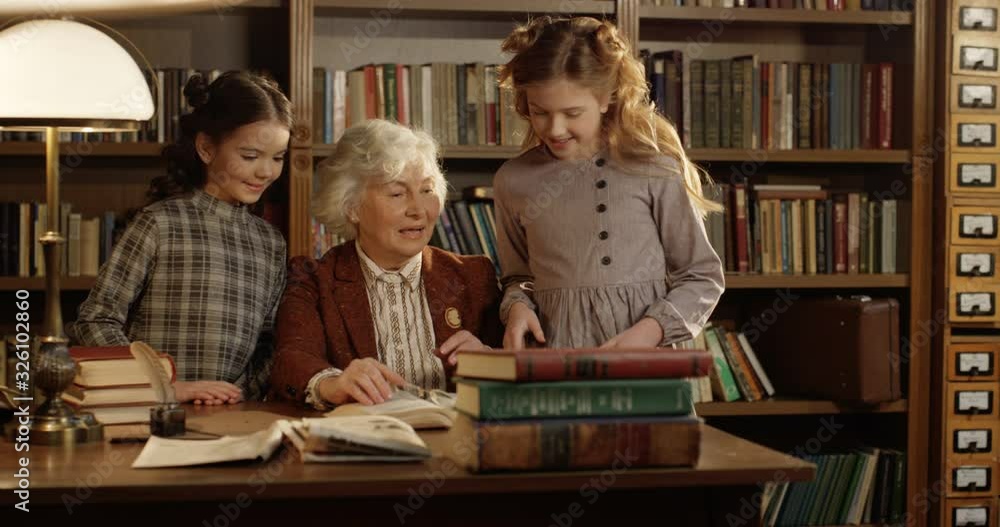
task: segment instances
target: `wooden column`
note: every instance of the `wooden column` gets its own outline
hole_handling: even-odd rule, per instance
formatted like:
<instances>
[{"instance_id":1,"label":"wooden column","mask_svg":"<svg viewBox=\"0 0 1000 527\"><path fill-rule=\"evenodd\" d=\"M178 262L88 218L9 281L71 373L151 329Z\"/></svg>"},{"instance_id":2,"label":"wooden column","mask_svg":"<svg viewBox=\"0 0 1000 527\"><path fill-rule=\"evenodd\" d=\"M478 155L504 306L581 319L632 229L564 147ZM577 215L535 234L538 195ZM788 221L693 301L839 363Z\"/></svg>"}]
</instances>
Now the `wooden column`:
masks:
<instances>
[{"instance_id":1,"label":"wooden column","mask_svg":"<svg viewBox=\"0 0 1000 527\"><path fill-rule=\"evenodd\" d=\"M639 0L616 0L615 12L616 18L616 24L620 31L628 40L632 45L634 53L638 56L639 44L639 15L638 11L639 5Z\"/></svg>"},{"instance_id":2,"label":"wooden column","mask_svg":"<svg viewBox=\"0 0 1000 527\"><path fill-rule=\"evenodd\" d=\"M296 124L293 130L289 160L289 195L288 212L289 216L288 249L289 257L310 254L312 245L310 204L313 175L312 146L314 142L312 121L312 103L313 34L314 0L289 0L290 48L290 88Z\"/></svg>"}]
</instances>

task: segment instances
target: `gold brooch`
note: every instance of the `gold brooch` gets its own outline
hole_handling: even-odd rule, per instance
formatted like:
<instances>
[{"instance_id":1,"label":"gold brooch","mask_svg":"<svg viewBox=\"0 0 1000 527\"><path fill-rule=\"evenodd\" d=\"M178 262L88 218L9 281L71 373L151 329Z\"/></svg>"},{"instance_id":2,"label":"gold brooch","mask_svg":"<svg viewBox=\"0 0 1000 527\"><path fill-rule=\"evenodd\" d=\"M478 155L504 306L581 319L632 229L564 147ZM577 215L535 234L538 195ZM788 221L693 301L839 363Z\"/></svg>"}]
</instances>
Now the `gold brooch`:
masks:
<instances>
[{"instance_id":1,"label":"gold brooch","mask_svg":"<svg viewBox=\"0 0 1000 527\"><path fill-rule=\"evenodd\" d=\"M457 309L453 307L449 307L445 312L445 316L446 322L449 327L456 329L461 327L461 318Z\"/></svg>"}]
</instances>

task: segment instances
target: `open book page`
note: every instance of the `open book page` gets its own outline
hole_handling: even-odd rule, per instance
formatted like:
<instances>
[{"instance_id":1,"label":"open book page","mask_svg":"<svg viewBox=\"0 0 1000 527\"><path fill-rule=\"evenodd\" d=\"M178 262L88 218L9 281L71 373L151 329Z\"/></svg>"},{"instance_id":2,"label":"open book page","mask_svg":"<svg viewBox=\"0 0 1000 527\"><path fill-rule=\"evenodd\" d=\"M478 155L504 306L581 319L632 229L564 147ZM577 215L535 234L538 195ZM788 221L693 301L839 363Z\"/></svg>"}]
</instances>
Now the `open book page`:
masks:
<instances>
[{"instance_id":1,"label":"open book page","mask_svg":"<svg viewBox=\"0 0 1000 527\"><path fill-rule=\"evenodd\" d=\"M368 416L359 415L302 419L299 432L305 438L303 451L318 454L374 456L414 456L424 458L432 456L430 450L411 425L397 418L389 416Z\"/></svg>"},{"instance_id":2,"label":"open book page","mask_svg":"<svg viewBox=\"0 0 1000 527\"><path fill-rule=\"evenodd\" d=\"M274 422L269 428L244 436L225 436L219 439L205 440L174 439L150 436L143 450L132 464L132 468L155 468L199 465L233 461L262 461L268 459L280 445L282 437L282 430L278 422Z\"/></svg>"},{"instance_id":3,"label":"open book page","mask_svg":"<svg viewBox=\"0 0 1000 527\"><path fill-rule=\"evenodd\" d=\"M398 418L416 429L441 428L449 428L453 425L456 415L454 408L455 394L439 390L429 390L429 400L423 399L407 391L400 390L395 392L392 398L384 403L372 405L365 405L358 403L343 404L324 415L329 416L372 415L384 415Z\"/></svg>"}]
</instances>

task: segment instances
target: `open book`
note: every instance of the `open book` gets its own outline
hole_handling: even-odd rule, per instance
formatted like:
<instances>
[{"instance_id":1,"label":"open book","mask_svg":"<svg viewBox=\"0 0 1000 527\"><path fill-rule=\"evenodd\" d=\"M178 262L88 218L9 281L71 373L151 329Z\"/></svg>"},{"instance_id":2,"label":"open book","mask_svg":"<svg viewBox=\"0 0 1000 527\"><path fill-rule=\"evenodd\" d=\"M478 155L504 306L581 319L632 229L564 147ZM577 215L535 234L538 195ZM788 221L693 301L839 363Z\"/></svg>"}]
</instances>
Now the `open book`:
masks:
<instances>
[{"instance_id":1,"label":"open book","mask_svg":"<svg viewBox=\"0 0 1000 527\"><path fill-rule=\"evenodd\" d=\"M132 468L154 468L201 465L237 461L263 461L270 458L284 440L298 452L303 462L416 461L432 457L429 448L410 425L393 416L351 416L276 420L266 428L246 435L227 435L217 439L198 440L150 437L143 450L132 464Z\"/></svg>"},{"instance_id":2,"label":"open book","mask_svg":"<svg viewBox=\"0 0 1000 527\"><path fill-rule=\"evenodd\" d=\"M358 403L349 403L340 406L324 415L330 416L377 415L395 417L407 423L416 429L441 428L450 428L453 424L456 416L455 403L455 394L439 390L428 390L428 399L423 399L406 390L400 390L395 392L392 398L384 403L372 405L365 405Z\"/></svg>"},{"instance_id":3,"label":"open book","mask_svg":"<svg viewBox=\"0 0 1000 527\"><path fill-rule=\"evenodd\" d=\"M305 418L300 421L287 422L283 425L285 437L299 453L303 462L355 461L417 461L431 457L431 451L410 425L394 417L386 416L357 416Z\"/></svg>"},{"instance_id":4,"label":"open book","mask_svg":"<svg viewBox=\"0 0 1000 527\"><path fill-rule=\"evenodd\" d=\"M206 440L178 439L150 436L143 449L132 464L132 468L157 468L200 465L234 461L263 461L268 459L280 445L283 432L277 421L267 428L245 436L225 436L218 439Z\"/></svg>"}]
</instances>

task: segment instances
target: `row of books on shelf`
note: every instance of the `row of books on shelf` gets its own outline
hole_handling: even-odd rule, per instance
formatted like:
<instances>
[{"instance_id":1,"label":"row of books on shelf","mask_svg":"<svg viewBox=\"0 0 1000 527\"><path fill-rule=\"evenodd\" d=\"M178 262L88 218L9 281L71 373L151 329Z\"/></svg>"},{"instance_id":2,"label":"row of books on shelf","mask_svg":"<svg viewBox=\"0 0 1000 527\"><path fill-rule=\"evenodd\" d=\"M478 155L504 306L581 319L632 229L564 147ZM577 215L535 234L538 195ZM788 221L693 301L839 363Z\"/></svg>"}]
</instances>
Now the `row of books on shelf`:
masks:
<instances>
[{"instance_id":1,"label":"row of books on shelf","mask_svg":"<svg viewBox=\"0 0 1000 527\"><path fill-rule=\"evenodd\" d=\"M865 192L823 189L821 185L721 183L708 188L709 197L726 207L723 213L709 215L705 223L710 242L730 272L751 272L761 274L895 274L904 266L899 257L900 235L900 218L906 218L908 202ZM447 202L435 227L430 244L459 254L483 254L490 258L501 273L496 246L496 229L491 187L468 187ZM322 225L313 221L314 248L317 258L342 240L327 233Z\"/></svg>"},{"instance_id":2,"label":"row of books on shelf","mask_svg":"<svg viewBox=\"0 0 1000 527\"><path fill-rule=\"evenodd\" d=\"M644 49L639 53L644 62L652 99L659 111L676 125L686 148L732 148L777 150L800 149L892 149L894 64L885 62L876 64L821 64L760 61L755 54L718 60L694 60L679 50L654 52Z\"/></svg>"},{"instance_id":3,"label":"row of books on shelf","mask_svg":"<svg viewBox=\"0 0 1000 527\"><path fill-rule=\"evenodd\" d=\"M899 450L865 447L835 454L806 455L804 459L817 465L816 477L810 482L769 482L765 488L761 509L763 513L761 525L783 527L810 525L826 525L895 524L903 521L906 509L906 454Z\"/></svg>"},{"instance_id":4,"label":"row of books on shelf","mask_svg":"<svg viewBox=\"0 0 1000 527\"><path fill-rule=\"evenodd\" d=\"M771 8L831 11L855 11L864 10L871 11L908 10L912 3L905 0L641 0L639 5L662 6L691 7L753 8Z\"/></svg>"},{"instance_id":5,"label":"row of books on shelf","mask_svg":"<svg viewBox=\"0 0 1000 527\"><path fill-rule=\"evenodd\" d=\"M143 136L141 131L103 132L70 132L62 131L58 133L59 142L64 143L132 143L140 141ZM44 132L27 132L1 131L0 136L0 142L44 142ZM77 153L82 156L89 153L82 147Z\"/></svg>"},{"instance_id":6,"label":"row of books on shelf","mask_svg":"<svg viewBox=\"0 0 1000 527\"><path fill-rule=\"evenodd\" d=\"M366 65L349 71L313 68L313 123L314 143L334 144L346 128L365 119L379 118L392 120L430 132L440 145L520 145L528 125L514 110L512 92L499 88L497 81L497 66L480 63L436 63L409 65L391 63Z\"/></svg>"},{"instance_id":7,"label":"row of books on shelf","mask_svg":"<svg viewBox=\"0 0 1000 527\"><path fill-rule=\"evenodd\" d=\"M902 266L899 248L901 218L906 218L908 202L859 191L826 190L819 185L779 185L735 183L718 185L710 188L711 198L725 206L725 213L709 215L705 223L711 243L726 265L727 271L772 274L861 274L896 273Z\"/></svg>"},{"instance_id":8,"label":"row of books on shelf","mask_svg":"<svg viewBox=\"0 0 1000 527\"><path fill-rule=\"evenodd\" d=\"M692 386L693 401L697 403L717 401L727 402L740 401L757 401L773 397L776 391L745 332L731 330L720 324L709 324L694 338L675 344L676 348L691 350L707 350L711 355L712 359L707 376L695 376L688 379Z\"/></svg>"},{"instance_id":9,"label":"row of books on shelf","mask_svg":"<svg viewBox=\"0 0 1000 527\"><path fill-rule=\"evenodd\" d=\"M203 75L209 83L222 74L222 69L200 70L185 68L159 68L149 72L144 72L147 82L153 86L155 110L153 118L142 123L141 129L133 132L89 132L60 132L59 142L91 143L106 142L120 143L129 142L142 142L171 143L180 138L180 116L193 110L183 95L183 89L188 80L197 73ZM0 141L43 141L44 135L38 132L8 132L0 132Z\"/></svg>"},{"instance_id":10,"label":"row of books on shelf","mask_svg":"<svg viewBox=\"0 0 1000 527\"><path fill-rule=\"evenodd\" d=\"M47 204L35 202L0 202L0 276L39 277L46 275L44 252L39 237L48 230ZM108 211L97 217L84 218L83 214L73 211L73 204L63 202L60 211L60 232L66 241L61 247L61 268L63 276L96 276L100 267L111 254L112 247L120 232L114 211Z\"/></svg>"}]
</instances>

